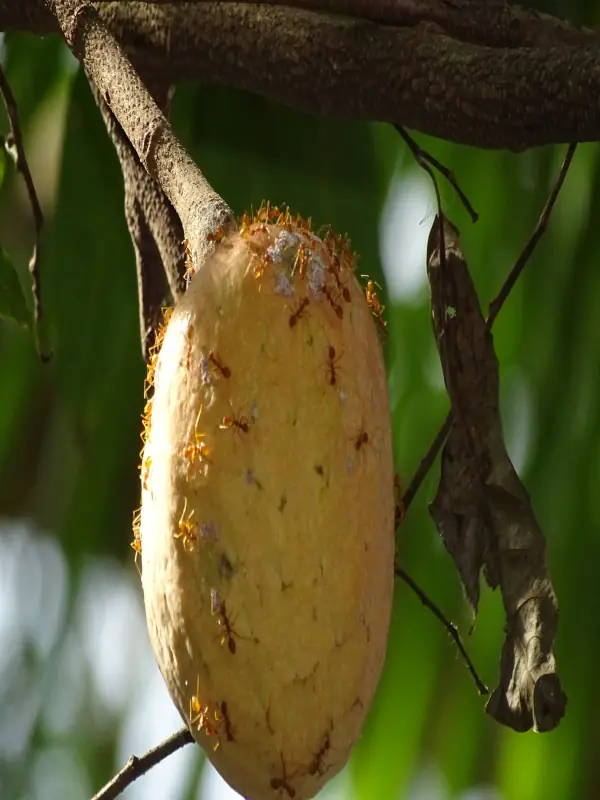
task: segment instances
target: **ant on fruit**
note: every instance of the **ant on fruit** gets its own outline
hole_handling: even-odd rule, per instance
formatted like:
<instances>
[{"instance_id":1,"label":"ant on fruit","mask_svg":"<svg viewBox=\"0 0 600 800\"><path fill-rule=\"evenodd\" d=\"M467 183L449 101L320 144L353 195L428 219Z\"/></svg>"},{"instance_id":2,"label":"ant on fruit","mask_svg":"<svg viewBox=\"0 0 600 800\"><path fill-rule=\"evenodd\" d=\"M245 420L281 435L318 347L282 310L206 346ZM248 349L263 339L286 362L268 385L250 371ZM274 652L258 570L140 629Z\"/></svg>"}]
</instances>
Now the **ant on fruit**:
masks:
<instances>
[{"instance_id":1,"label":"ant on fruit","mask_svg":"<svg viewBox=\"0 0 600 800\"><path fill-rule=\"evenodd\" d=\"M333 386L337 383L337 366L343 354L336 355L336 351L335 346L329 345L328 350L328 357L326 370L327 374L327 381L328 385Z\"/></svg>"},{"instance_id":2,"label":"ant on fruit","mask_svg":"<svg viewBox=\"0 0 600 800\"><path fill-rule=\"evenodd\" d=\"M194 511L192 510L188 518L184 519L187 507L187 498L186 496L184 503L182 514L178 524L178 531L175 535L175 538L182 538L183 546L186 551L191 552L194 548L195 542L197 541L196 524L191 521Z\"/></svg>"},{"instance_id":3,"label":"ant on fruit","mask_svg":"<svg viewBox=\"0 0 600 800\"><path fill-rule=\"evenodd\" d=\"M242 432L247 434L249 431L249 421L246 417L237 415L224 416L222 422L220 425L220 429L234 429L241 434Z\"/></svg>"},{"instance_id":4,"label":"ant on fruit","mask_svg":"<svg viewBox=\"0 0 600 800\"><path fill-rule=\"evenodd\" d=\"M197 680L196 694L192 696L189 706L189 727L197 726L197 731L204 730L207 736L213 736L217 735L217 731L209 721L208 714L208 705L202 706L199 697L199 674ZM218 739L212 751L218 750L220 743ZM215 721L218 722L217 712L215 712Z\"/></svg>"},{"instance_id":5,"label":"ant on fruit","mask_svg":"<svg viewBox=\"0 0 600 800\"><path fill-rule=\"evenodd\" d=\"M351 438L354 448L357 453L361 451L363 447L369 444L370 441L368 433L362 427L357 434L357 435Z\"/></svg>"},{"instance_id":6,"label":"ant on fruit","mask_svg":"<svg viewBox=\"0 0 600 800\"><path fill-rule=\"evenodd\" d=\"M202 410L201 405L196 418L194 429L194 437L192 443L186 446L183 450L183 457L189 461L188 470L195 462L196 458L198 458L199 463L210 462L210 448L205 442L203 438L205 434L199 433L197 429L199 420ZM185 475L187 480L188 474Z\"/></svg>"},{"instance_id":7,"label":"ant on fruit","mask_svg":"<svg viewBox=\"0 0 600 800\"><path fill-rule=\"evenodd\" d=\"M225 365L223 363L215 353L211 350L208 355L208 359L213 365L221 374L225 378L231 378L231 370Z\"/></svg>"},{"instance_id":8,"label":"ant on fruit","mask_svg":"<svg viewBox=\"0 0 600 800\"><path fill-rule=\"evenodd\" d=\"M148 491L148 481L152 462L152 458L148 455L143 461L139 468L141 473L142 485L144 490Z\"/></svg>"},{"instance_id":9,"label":"ant on fruit","mask_svg":"<svg viewBox=\"0 0 600 800\"><path fill-rule=\"evenodd\" d=\"M349 303L351 302L351 295L348 287L344 285L339 276L340 265L339 256L335 253L332 257L332 264L328 268L329 273L332 275L344 300Z\"/></svg>"},{"instance_id":10,"label":"ant on fruit","mask_svg":"<svg viewBox=\"0 0 600 800\"><path fill-rule=\"evenodd\" d=\"M237 635L233 629L232 624L228 618L225 606L225 601L220 601L218 610L219 616L218 624L225 628L225 632L221 639L221 646L227 641L229 651L232 655L236 653L236 643L233 637Z\"/></svg>"},{"instance_id":11,"label":"ant on fruit","mask_svg":"<svg viewBox=\"0 0 600 800\"><path fill-rule=\"evenodd\" d=\"M377 283L370 279L368 280L365 292L368 305L371 310L380 329L385 337L387 337L387 325L382 316L386 306L381 305L374 289L374 285L381 289L381 287ZM367 274L360 277L368 278Z\"/></svg>"},{"instance_id":12,"label":"ant on fruit","mask_svg":"<svg viewBox=\"0 0 600 800\"><path fill-rule=\"evenodd\" d=\"M231 725L228 715L227 705L226 701L222 701L220 705L220 710L223 720L225 724L225 731L226 737L228 741L234 741Z\"/></svg>"},{"instance_id":13,"label":"ant on fruit","mask_svg":"<svg viewBox=\"0 0 600 800\"><path fill-rule=\"evenodd\" d=\"M327 287L323 285L323 291L327 299L333 310L339 319L343 319L343 308L337 303L337 299L333 297L331 293Z\"/></svg>"},{"instance_id":14,"label":"ant on fruit","mask_svg":"<svg viewBox=\"0 0 600 800\"><path fill-rule=\"evenodd\" d=\"M297 324L298 320L304 317L307 313L306 309L310 302L308 297L304 297L299 303L295 310L292 314L289 319L289 325L291 329Z\"/></svg>"},{"instance_id":15,"label":"ant on fruit","mask_svg":"<svg viewBox=\"0 0 600 800\"><path fill-rule=\"evenodd\" d=\"M306 275L307 269L311 259L311 255L305 243L301 242L298 247L294 264L292 271L293 276L298 267L300 279L304 279Z\"/></svg>"},{"instance_id":16,"label":"ant on fruit","mask_svg":"<svg viewBox=\"0 0 600 800\"><path fill-rule=\"evenodd\" d=\"M142 552L141 533L141 507L134 512L133 519L133 530L134 538L130 545L135 553L134 561L139 574L141 577L141 571L139 565L138 559Z\"/></svg>"}]
</instances>

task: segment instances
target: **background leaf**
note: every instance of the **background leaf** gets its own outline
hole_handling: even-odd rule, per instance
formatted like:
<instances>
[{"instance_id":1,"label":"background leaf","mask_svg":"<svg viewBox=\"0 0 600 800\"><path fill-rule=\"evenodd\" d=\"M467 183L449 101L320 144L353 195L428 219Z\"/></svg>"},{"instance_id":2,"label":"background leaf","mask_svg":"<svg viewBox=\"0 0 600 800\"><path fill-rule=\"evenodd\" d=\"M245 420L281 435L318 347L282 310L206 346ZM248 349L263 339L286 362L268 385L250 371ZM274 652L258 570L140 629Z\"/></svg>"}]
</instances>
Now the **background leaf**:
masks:
<instances>
[{"instance_id":1,"label":"background leaf","mask_svg":"<svg viewBox=\"0 0 600 800\"><path fill-rule=\"evenodd\" d=\"M0 317L13 320L17 323L26 327L30 326L31 321L29 312L21 284L14 268L8 256L5 251L0 249Z\"/></svg>"}]
</instances>

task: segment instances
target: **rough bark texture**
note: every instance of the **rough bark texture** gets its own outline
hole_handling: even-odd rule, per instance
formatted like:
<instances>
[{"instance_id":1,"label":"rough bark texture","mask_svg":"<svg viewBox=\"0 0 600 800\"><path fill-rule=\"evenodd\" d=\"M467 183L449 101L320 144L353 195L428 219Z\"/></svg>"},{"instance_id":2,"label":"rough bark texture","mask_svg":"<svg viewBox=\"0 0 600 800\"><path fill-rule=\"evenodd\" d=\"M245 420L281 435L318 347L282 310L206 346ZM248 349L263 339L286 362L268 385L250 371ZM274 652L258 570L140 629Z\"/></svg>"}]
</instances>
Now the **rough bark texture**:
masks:
<instances>
[{"instance_id":1,"label":"rough bark texture","mask_svg":"<svg viewBox=\"0 0 600 800\"><path fill-rule=\"evenodd\" d=\"M201 265L215 247L210 237L220 225L226 229L235 228L233 214L226 204L212 189L197 166L174 135L170 125L116 40L92 6L72 0L54 0L50 4L54 11L64 37L124 131L141 162L169 199L181 221L196 263Z\"/></svg>"},{"instance_id":2,"label":"rough bark texture","mask_svg":"<svg viewBox=\"0 0 600 800\"><path fill-rule=\"evenodd\" d=\"M153 332L158 326L161 316L161 308L166 305L170 294L174 299L183 291L185 284L183 279L184 269L183 230L178 217L169 201L158 185L145 169L119 124L96 88L92 83L92 91L118 156L123 176L125 195L125 214L135 253L140 303L140 319L142 348L146 359L153 342ZM145 83L163 113L167 116L170 96L168 87Z\"/></svg>"},{"instance_id":3,"label":"rough bark texture","mask_svg":"<svg viewBox=\"0 0 600 800\"><path fill-rule=\"evenodd\" d=\"M332 116L394 122L444 138L476 146L520 150L545 143L600 140L600 38L596 33L501 2L429 1L422 5L407 1L373 3L374 11L364 11L365 4L347 2L345 8L388 20L398 19L399 27L304 10L242 3L190 3L186 4L100 3L99 14L144 72L172 80L195 79L247 89L303 109ZM56 30L56 21L41 0L0 1L0 27L18 27L42 34ZM162 152L166 134L161 131L157 141L148 140L156 156ZM323 0L324 7L342 10L345 4Z\"/></svg>"}]
</instances>

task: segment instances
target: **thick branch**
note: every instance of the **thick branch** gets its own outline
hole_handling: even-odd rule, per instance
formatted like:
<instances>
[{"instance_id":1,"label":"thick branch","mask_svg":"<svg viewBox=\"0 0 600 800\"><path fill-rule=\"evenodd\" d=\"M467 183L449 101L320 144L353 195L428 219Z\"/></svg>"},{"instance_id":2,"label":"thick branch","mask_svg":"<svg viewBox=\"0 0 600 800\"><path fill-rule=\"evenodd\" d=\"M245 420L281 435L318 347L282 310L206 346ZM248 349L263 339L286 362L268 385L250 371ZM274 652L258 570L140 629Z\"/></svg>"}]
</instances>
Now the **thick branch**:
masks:
<instances>
[{"instance_id":1,"label":"thick branch","mask_svg":"<svg viewBox=\"0 0 600 800\"><path fill-rule=\"evenodd\" d=\"M143 354L148 360L150 348L154 342L154 334L162 317L162 308L169 298L169 288L173 299L184 290L184 253L182 245L183 233L180 221L171 204L156 182L145 169L117 121L93 83L92 91L119 159L123 176L125 195L125 214L135 253L140 305L141 338ZM167 116L170 96L169 88L159 84L146 85L163 113Z\"/></svg>"},{"instance_id":2,"label":"thick branch","mask_svg":"<svg viewBox=\"0 0 600 800\"><path fill-rule=\"evenodd\" d=\"M183 728L157 746L140 757L132 755L126 765L92 800L113 800L117 797L132 783L140 776L185 745L194 742L192 735L187 728Z\"/></svg>"},{"instance_id":3,"label":"thick branch","mask_svg":"<svg viewBox=\"0 0 600 800\"><path fill-rule=\"evenodd\" d=\"M103 6L102 11L111 26L129 45L144 69L168 70L175 81L192 79L258 92L272 99L327 116L393 122L443 138L477 146L518 150L551 142L600 140L600 39L595 36L591 44L546 46L524 49L489 48L455 41L430 22L407 28L387 27L298 10L261 6L205 4L170 7L153 7L132 3L126 9L117 4Z\"/></svg>"},{"instance_id":4,"label":"thick branch","mask_svg":"<svg viewBox=\"0 0 600 800\"><path fill-rule=\"evenodd\" d=\"M443 138L481 147L519 150L550 143L600 140L600 36L533 12L513 8L508 18L509 30L518 31L523 43L536 46L516 48L496 18L509 13L504 3L488 0L484 3L473 0L424 0L422 13L425 22L397 28L304 10L238 3L195 3L152 6L145 3L101 3L100 14L140 67L171 82L192 79L249 90L308 111L334 117L389 121ZM57 29L40 0L0 0L0 27L21 27L41 34ZM473 10L482 7L486 18L472 29ZM486 47L469 41L490 42L491 38L505 47ZM442 12L444 25L463 41L447 36L439 22ZM391 0L376 0L373 6L391 8ZM397 0L399 9L412 7L408 0Z\"/></svg>"},{"instance_id":5,"label":"thick branch","mask_svg":"<svg viewBox=\"0 0 600 800\"><path fill-rule=\"evenodd\" d=\"M175 136L170 125L151 96L114 37L107 29L92 6L72 0L52 0L51 4L65 38L126 134L140 160L168 197L180 218L186 234L190 240L196 263L201 264L215 246L208 238L220 225L226 228L236 226L232 213L226 204L210 186L199 169Z\"/></svg>"},{"instance_id":6,"label":"thick branch","mask_svg":"<svg viewBox=\"0 0 600 800\"><path fill-rule=\"evenodd\" d=\"M511 48L585 43L597 36L594 31L537 11L511 4L503 0L454 0L450 3L439 0L269 0L268 5L302 9L329 14L340 14L389 26L413 26L423 22L434 23L455 39L482 45ZM223 4L234 2L240 5L265 5L264 0L219 0ZM183 5L182 0L145 0L152 5ZM212 0L191 0L188 4L209 4ZM97 6L113 0L96 0Z\"/></svg>"}]
</instances>

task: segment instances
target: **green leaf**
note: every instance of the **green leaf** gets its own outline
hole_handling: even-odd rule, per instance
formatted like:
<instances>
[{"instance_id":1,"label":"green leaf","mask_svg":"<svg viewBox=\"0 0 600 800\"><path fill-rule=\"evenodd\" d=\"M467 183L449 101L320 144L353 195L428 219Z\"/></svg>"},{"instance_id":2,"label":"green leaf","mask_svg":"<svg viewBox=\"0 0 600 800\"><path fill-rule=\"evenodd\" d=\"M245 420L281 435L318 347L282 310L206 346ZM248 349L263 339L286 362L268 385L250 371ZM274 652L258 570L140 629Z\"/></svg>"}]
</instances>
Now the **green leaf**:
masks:
<instances>
[{"instance_id":1,"label":"green leaf","mask_svg":"<svg viewBox=\"0 0 600 800\"><path fill-rule=\"evenodd\" d=\"M11 319L23 326L30 327L31 323L31 318L20 281L11 261L5 251L0 250L0 317Z\"/></svg>"}]
</instances>

